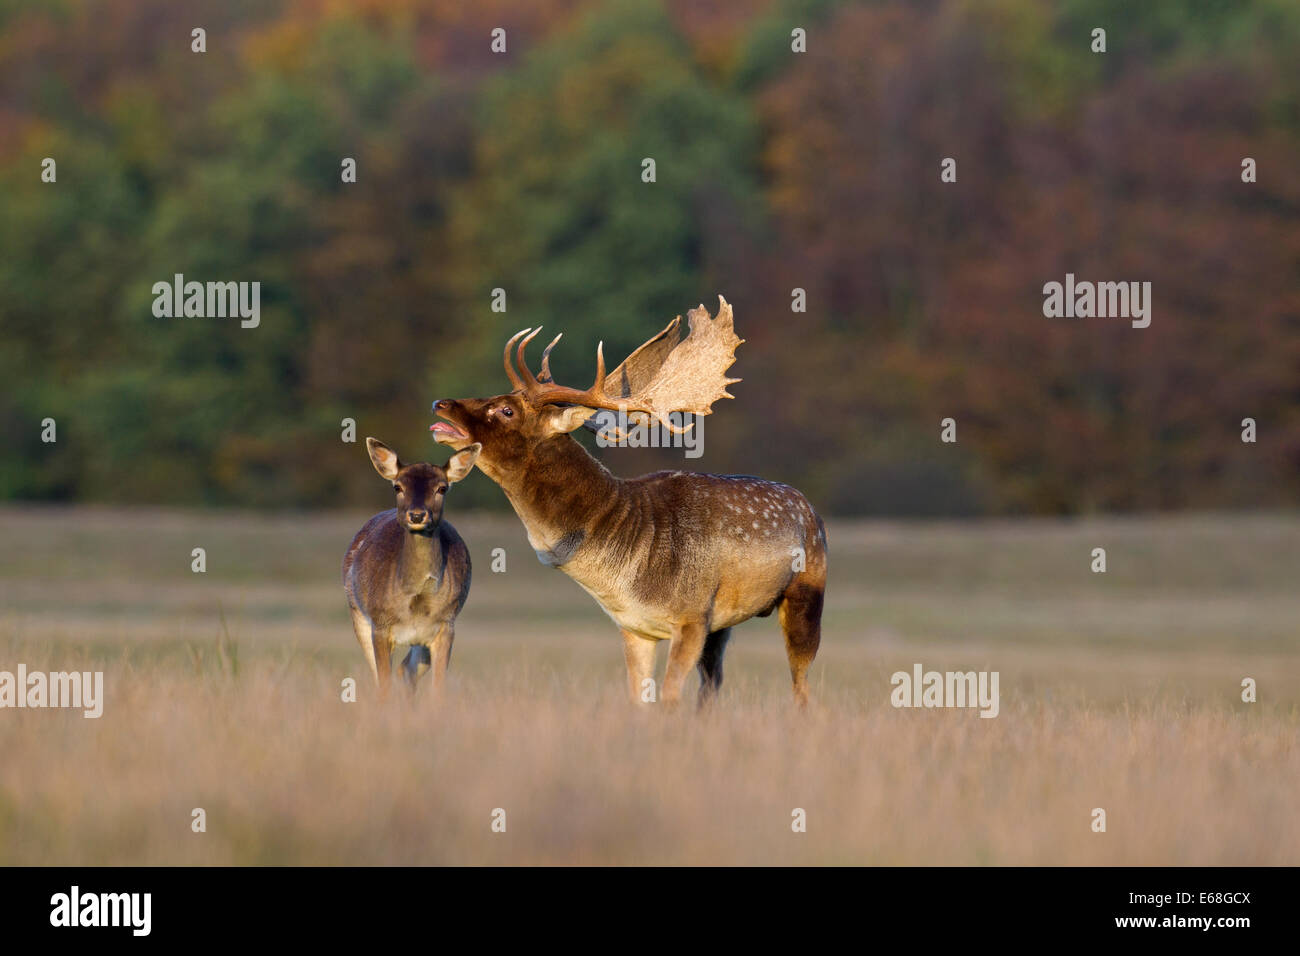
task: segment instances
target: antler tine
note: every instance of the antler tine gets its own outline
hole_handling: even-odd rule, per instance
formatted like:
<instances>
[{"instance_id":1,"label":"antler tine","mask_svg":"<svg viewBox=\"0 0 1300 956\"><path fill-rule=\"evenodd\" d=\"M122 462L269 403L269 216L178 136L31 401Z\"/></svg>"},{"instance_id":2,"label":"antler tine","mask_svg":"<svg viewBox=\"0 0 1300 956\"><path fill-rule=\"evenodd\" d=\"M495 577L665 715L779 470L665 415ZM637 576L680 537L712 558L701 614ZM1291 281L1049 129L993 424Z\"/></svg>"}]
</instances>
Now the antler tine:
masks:
<instances>
[{"instance_id":1,"label":"antler tine","mask_svg":"<svg viewBox=\"0 0 1300 956\"><path fill-rule=\"evenodd\" d=\"M519 344L517 351L517 363L524 380L524 387L526 392L535 389L539 383L527 366L524 353L527 346L541 331L541 327L538 327L525 336Z\"/></svg>"},{"instance_id":2,"label":"antler tine","mask_svg":"<svg viewBox=\"0 0 1300 956\"><path fill-rule=\"evenodd\" d=\"M694 423L679 425L675 423L670 416L675 413L668 411L662 411L658 409L641 407L625 408L625 413L629 421L634 421L638 424L644 424L662 427L672 434L679 435L688 434L694 427Z\"/></svg>"},{"instance_id":3,"label":"antler tine","mask_svg":"<svg viewBox=\"0 0 1300 956\"><path fill-rule=\"evenodd\" d=\"M549 368L549 356L552 350L562 337L563 333L559 333L547 346L543 352L538 380L542 384L549 384L553 382L553 377Z\"/></svg>"},{"instance_id":4,"label":"antler tine","mask_svg":"<svg viewBox=\"0 0 1300 956\"><path fill-rule=\"evenodd\" d=\"M604 440L614 444L620 444L628 440L630 434L617 424L610 424L601 429L599 434L603 436Z\"/></svg>"},{"instance_id":5,"label":"antler tine","mask_svg":"<svg viewBox=\"0 0 1300 956\"><path fill-rule=\"evenodd\" d=\"M695 422L682 426L674 424L666 415L656 415L656 419L659 423L663 427L672 434L679 435L687 434L694 428Z\"/></svg>"},{"instance_id":6,"label":"antler tine","mask_svg":"<svg viewBox=\"0 0 1300 956\"><path fill-rule=\"evenodd\" d=\"M519 367L527 382L525 391L531 401L545 403L558 402L599 407L605 407L608 400L602 393L607 372L603 355L603 342L598 345L596 379L590 389L584 390L558 385L551 381L534 379L522 357L525 347L539 329L523 339L518 348ZM547 356L561 336L557 336L549 345L544 356L543 376L549 376L549 365Z\"/></svg>"},{"instance_id":7,"label":"antler tine","mask_svg":"<svg viewBox=\"0 0 1300 956\"><path fill-rule=\"evenodd\" d=\"M526 328L514 334L506 344L503 355L504 368L509 381L516 391L524 387L524 383L512 365L511 358L511 349L519 338L529 333L532 329Z\"/></svg>"},{"instance_id":8,"label":"antler tine","mask_svg":"<svg viewBox=\"0 0 1300 956\"><path fill-rule=\"evenodd\" d=\"M606 376L606 368L603 353L603 339L598 343L597 356L597 368L595 381L588 391L593 395L599 395L602 393Z\"/></svg>"}]
</instances>

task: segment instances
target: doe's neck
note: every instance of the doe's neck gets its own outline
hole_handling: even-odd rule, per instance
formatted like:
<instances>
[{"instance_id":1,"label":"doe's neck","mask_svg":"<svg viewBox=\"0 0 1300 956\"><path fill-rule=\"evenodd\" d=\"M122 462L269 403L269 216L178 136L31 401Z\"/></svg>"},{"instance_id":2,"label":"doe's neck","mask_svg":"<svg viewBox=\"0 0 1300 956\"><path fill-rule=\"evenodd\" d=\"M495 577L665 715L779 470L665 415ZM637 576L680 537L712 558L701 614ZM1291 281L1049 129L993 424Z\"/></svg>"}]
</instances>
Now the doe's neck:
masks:
<instances>
[{"instance_id":1,"label":"doe's neck","mask_svg":"<svg viewBox=\"0 0 1300 956\"><path fill-rule=\"evenodd\" d=\"M397 575L406 591L418 590L431 577L440 580L442 560L441 522L417 533L403 528L404 539L397 561Z\"/></svg>"}]
</instances>

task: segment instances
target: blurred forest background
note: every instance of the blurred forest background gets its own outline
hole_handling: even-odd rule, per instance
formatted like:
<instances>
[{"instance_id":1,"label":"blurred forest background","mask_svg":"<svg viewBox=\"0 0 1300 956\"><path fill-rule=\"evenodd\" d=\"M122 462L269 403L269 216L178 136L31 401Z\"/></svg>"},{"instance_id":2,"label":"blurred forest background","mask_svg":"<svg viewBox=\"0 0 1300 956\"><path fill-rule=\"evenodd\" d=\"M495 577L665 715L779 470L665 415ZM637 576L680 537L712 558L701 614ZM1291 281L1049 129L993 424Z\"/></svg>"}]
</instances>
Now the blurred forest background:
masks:
<instances>
[{"instance_id":1,"label":"blurred forest background","mask_svg":"<svg viewBox=\"0 0 1300 956\"><path fill-rule=\"evenodd\" d=\"M500 345L524 325L566 334L554 360L558 378L588 385L598 338L615 361L677 314L722 292L736 309L741 383L706 422L704 458L684 462L680 452L603 451L602 458L622 475L668 466L757 473L796 484L826 513L915 515L1091 512L1293 505L1300 488L1300 10L1295 0L1140 3L1118 0L892 0L888 2L464 0L0 0L0 484L0 499L300 507L388 505L359 440L372 433L412 460L446 458L426 437L433 398L504 392ZM1118 319L1045 319L1041 286L1070 272L1082 280L1151 281L1152 325L1141 331ZM244 330L235 319L156 319L151 286L173 277L262 282L261 327ZM506 507L500 492L476 474L456 503ZM958 443L939 442L941 418L957 419ZM358 445L339 441L343 418L357 419ZM40 182L42 158L57 159L57 184ZM1242 418L1258 421L1259 443L1241 442ZM1107 29L1107 53L1090 52L1092 28ZM340 182L342 158L357 159L357 183ZM957 159L957 183L940 182L942 158ZM1241 182L1242 158L1258 161L1258 183ZM190 52L192 28L207 30L207 53ZM44 417L58 421L57 444L40 441ZM491 289L507 290L508 312L491 311ZM793 28L807 30L807 53L791 53ZM656 159L657 183L641 182L642 158ZM493 28L507 29L507 52L490 51ZM791 312L792 289L806 289L807 312Z\"/></svg>"}]
</instances>

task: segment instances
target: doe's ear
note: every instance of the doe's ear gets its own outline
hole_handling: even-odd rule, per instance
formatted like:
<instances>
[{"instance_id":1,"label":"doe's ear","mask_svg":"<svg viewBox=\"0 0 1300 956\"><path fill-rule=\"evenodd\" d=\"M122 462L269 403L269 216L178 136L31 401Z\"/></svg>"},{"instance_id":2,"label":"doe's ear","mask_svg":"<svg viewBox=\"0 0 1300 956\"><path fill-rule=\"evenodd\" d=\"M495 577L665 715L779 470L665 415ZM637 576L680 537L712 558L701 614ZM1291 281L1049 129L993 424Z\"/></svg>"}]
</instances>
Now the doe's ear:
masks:
<instances>
[{"instance_id":1,"label":"doe's ear","mask_svg":"<svg viewBox=\"0 0 1300 956\"><path fill-rule=\"evenodd\" d=\"M583 406L571 406L567 407L551 407L544 413L543 428L547 435L552 435L571 432L584 425L586 421L596 414L596 410Z\"/></svg>"},{"instance_id":2,"label":"doe's ear","mask_svg":"<svg viewBox=\"0 0 1300 956\"><path fill-rule=\"evenodd\" d=\"M474 443L453 455L449 460L444 470L449 484L457 483L467 476L472 469L483 447L480 443Z\"/></svg>"},{"instance_id":3,"label":"doe's ear","mask_svg":"<svg viewBox=\"0 0 1300 956\"><path fill-rule=\"evenodd\" d=\"M382 477L390 481L395 480L401 468L402 464L395 453L383 443L371 437L367 437L366 442L369 455L376 470Z\"/></svg>"}]
</instances>

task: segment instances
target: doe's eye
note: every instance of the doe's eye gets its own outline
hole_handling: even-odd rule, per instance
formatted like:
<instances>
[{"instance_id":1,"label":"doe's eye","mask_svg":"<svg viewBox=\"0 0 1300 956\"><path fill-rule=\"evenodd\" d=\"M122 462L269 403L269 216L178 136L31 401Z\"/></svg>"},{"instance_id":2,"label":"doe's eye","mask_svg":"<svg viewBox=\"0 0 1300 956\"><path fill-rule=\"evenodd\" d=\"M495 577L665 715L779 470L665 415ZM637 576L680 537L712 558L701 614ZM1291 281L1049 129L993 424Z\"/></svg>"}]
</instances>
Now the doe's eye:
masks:
<instances>
[{"instance_id":1,"label":"doe's eye","mask_svg":"<svg viewBox=\"0 0 1300 956\"><path fill-rule=\"evenodd\" d=\"M513 417L514 413L512 408L509 406L504 406L501 410L502 415L507 418Z\"/></svg>"},{"instance_id":2,"label":"doe's eye","mask_svg":"<svg viewBox=\"0 0 1300 956\"><path fill-rule=\"evenodd\" d=\"M444 494L448 491L448 487L446 484L442 484L437 490L439 494Z\"/></svg>"},{"instance_id":3,"label":"doe's eye","mask_svg":"<svg viewBox=\"0 0 1300 956\"><path fill-rule=\"evenodd\" d=\"M393 486L394 491L401 493L402 489L401 485L395 483Z\"/></svg>"}]
</instances>

